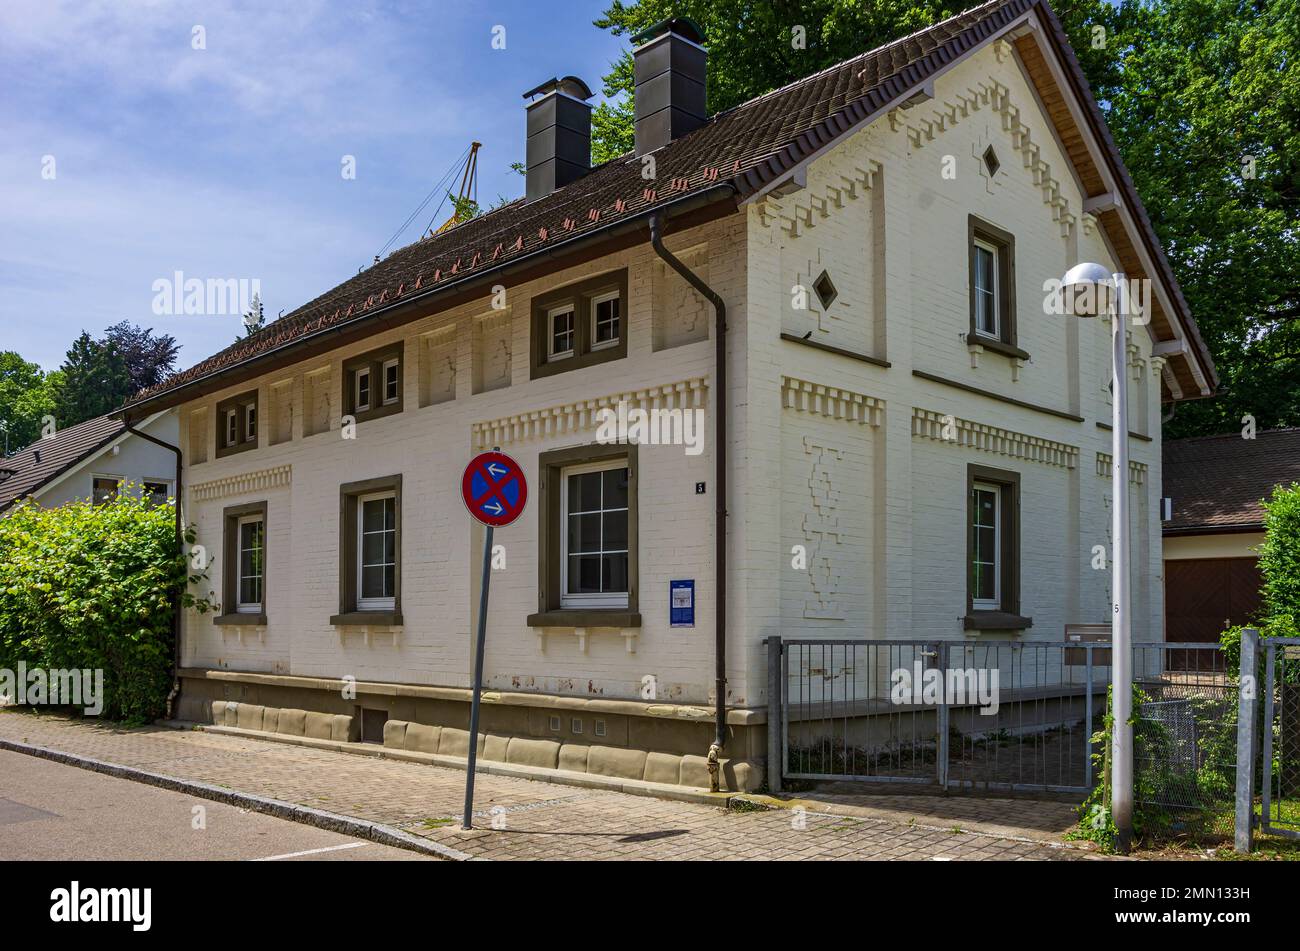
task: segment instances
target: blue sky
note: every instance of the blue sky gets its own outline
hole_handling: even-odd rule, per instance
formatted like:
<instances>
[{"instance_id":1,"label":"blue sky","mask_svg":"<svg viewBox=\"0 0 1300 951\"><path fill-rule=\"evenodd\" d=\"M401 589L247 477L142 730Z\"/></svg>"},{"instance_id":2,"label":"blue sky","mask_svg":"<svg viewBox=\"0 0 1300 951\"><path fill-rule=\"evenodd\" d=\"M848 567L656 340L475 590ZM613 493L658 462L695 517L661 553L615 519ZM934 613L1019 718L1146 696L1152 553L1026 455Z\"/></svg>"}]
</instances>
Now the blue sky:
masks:
<instances>
[{"instance_id":1,"label":"blue sky","mask_svg":"<svg viewBox=\"0 0 1300 951\"><path fill-rule=\"evenodd\" d=\"M53 370L82 328L96 335L123 318L174 335L182 345L179 367L188 366L230 343L240 328L237 316L157 316L152 312L153 282L181 270L186 277L259 279L268 319L306 302L366 265L473 139L481 140L479 201L522 194L522 179L508 167L524 158L524 91L553 75L578 74L600 94L600 79L627 42L591 25L604 2L403 2L399 0L200 2L165 0L6 0L0 7L0 321L0 346ZM344 155L356 156L356 179L340 174ZM492 49L492 30L505 26L505 50ZM431 213L427 211L398 244L414 240ZM193 27L202 26L206 49L192 49ZM54 178L42 177L52 155Z\"/></svg>"}]
</instances>

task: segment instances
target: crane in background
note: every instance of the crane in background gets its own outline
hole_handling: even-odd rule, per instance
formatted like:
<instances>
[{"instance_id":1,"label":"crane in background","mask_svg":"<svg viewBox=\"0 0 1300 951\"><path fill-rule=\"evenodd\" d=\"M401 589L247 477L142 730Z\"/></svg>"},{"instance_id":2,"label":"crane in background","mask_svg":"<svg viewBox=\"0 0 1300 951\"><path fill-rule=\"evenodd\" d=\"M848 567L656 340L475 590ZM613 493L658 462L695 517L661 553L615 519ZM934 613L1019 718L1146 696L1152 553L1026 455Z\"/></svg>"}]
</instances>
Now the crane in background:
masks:
<instances>
[{"instance_id":1,"label":"crane in background","mask_svg":"<svg viewBox=\"0 0 1300 951\"><path fill-rule=\"evenodd\" d=\"M481 142L473 141L448 170L374 257L376 264L398 241L409 226L424 211L435 196L441 196L428 224L421 233L421 237L439 234L478 215L479 211L477 200L477 153L481 146ZM434 230L433 223L438 220L443 207L449 199L453 205L453 214ZM458 194L454 197L447 188L459 171L460 183Z\"/></svg>"},{"instance_id":2,"label":"crane in background","mask_svg":"<svg viewBox=\"0 0 1300 951\"><path fill-rule=\"evenodd\" d=\"M453 199L454 213L431 234L439 234L477 215L478 211L477 196L477 153L482 144L474 140L471 144L469 154L465 161L458 195Z\"/></svg>"}]
</instances>

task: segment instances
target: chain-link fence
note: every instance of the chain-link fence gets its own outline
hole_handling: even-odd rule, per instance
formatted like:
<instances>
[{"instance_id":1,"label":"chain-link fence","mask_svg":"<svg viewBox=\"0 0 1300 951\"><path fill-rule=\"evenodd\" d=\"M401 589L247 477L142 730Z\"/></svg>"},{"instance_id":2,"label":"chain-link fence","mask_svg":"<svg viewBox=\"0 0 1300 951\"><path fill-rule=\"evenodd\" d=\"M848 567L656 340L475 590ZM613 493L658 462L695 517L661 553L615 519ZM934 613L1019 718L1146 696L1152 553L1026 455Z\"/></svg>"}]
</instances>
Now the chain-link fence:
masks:
<instances>
[{"instance_id":1,"label":"chain-link fence","mask_svg":"<svg viewBox=\"0 0 1300 951\"><path fill-rule=\"evenodd\" d=\"M1177 809L1222 810L1233 803L1236 782L1238 685L1236 678L1230 675L1219 644L1138 645L1134 647L1135 722L1134 747L1135 802Z\"/></svg>"}]
</instances>

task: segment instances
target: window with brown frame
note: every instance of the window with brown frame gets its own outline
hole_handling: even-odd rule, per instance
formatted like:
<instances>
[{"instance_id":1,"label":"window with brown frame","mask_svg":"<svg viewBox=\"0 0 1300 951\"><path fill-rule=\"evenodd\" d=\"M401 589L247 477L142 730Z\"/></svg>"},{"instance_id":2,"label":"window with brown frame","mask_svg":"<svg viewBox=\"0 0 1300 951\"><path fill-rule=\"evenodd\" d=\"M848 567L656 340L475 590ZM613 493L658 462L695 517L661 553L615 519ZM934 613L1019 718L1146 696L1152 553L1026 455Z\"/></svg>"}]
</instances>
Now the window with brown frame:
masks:
<instances>
[{"instance_id":1,"label":"window with brown frame","mask_svg":"<svg viewBox=\"0 0 1300 951\"><path fill-rule=\"evenodd\" d=\"M1020 615L1020 473L969 464L967 474L967 515L966 519L968 584L964 625L967 630L1021 630L1032 626L1032 619Z\"/></svg>"},{"instance_id":2,"label":"window with brown frame","mask_svg":"<svg viewBox=\"0 0 1300 951\"><path fill-rule=\"evenodd\" d=\"M337 626L359 625L397 626L402 624L401 605L401 514L402 475L394 475L345 484L340 490L339 560L339 614L331 617L331 623Z\"/></svg>"},{"instance_id":3,"label":"window with brown frame","mask_svg":"<svg viewBox=\"0 0 1300 951\"><path fill-rule=\"evenodd\" d=\"M258 392L254 390L222 401L217 406L217 441L216 456L220 457L256 448L258 438Z\"/></svg>"},{"instance_id":4,"label":"window with brown frame","mask_svg":"<svg viewBox=\"0 0 1300 951\"><path fill-rule=\"evenodd\" d=\"M217 625L263 625L267 624L266 601L266 574L267 502L260 501L224 508L223 513L223 553L222 614L213 620Z\"/></svg>"},{"instance_id":5,"label":"window with brown frame","mask_svg":"<svg viewBox=\"0 0 1300 951\"><path fill-rule=\"evenodd\" d=\"M1015 240L1012 234L972 215L968 219L969 295L969 324L968 343L978 344L989 350L1022 359L1030 355L1018 346L1017 317L1015 286Z\"/></svg>"},{"instance_id":6,"label":"window with brown frame","mask_svg":"<svg viewBox=\"0 0 1300 951\"><path fill-rule=\"evenodd\" d=\"M529 616L526 623L535 627L638 627L642 624L638 606L638 456L636 444L596 444L542 453L539 458L538 538L539 590L539 613Z\"/></svg>"},{"instance_id":7,"label":"window with brown frame","mask_svg":"<svg viewBox=\"0 0 1300 951\"><path fill-rule=\"evenodd\" d=\"M345 415L352 415L358 423L387 416L401 411L403 402L403 347L401 342L348 359L343 365L343 390L341 403Z\"/></svg>"},{"instance_id":8,"label":"window with brown frame","mask_svg":"<svg viewBox=\"0 0 1300 951\"><path fill-rule=\"evenodd\" d=\"M533 298L531 308L530 378L535 379L624 357L627 352L627 273L625 269L572 284Z\"/></svg>"}]
</instances>

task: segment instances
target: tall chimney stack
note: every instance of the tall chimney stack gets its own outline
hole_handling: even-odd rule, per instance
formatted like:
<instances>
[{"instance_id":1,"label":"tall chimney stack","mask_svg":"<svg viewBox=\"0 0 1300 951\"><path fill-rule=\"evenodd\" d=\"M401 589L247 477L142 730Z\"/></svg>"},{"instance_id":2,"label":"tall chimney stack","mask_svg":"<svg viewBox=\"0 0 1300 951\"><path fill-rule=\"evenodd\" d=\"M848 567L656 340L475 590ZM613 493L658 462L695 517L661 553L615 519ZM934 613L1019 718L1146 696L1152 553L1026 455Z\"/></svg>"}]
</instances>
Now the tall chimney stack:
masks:
<instances>
[{"instance_id":1,"label":"tall chimney stack","mask_svg":"<svg viewBox=\"0 0 1300 951\"><path fill-rule=\"evenodd\" d=\"M654 25L632 37L634 66L634 106L636 155L642 155L659 148L701 126L707 120L706 101L707 53L703 45L705 38L699 25L686 18L672 18Z\"/></svg>"},{"instance_id":2,"label":"tall chimney stack","mask_svg":"<svg viewBox=\"0 0 1300 951\"><path fill-rule=\"evenodd\" d=\"M561 79L553 78L524 94L525 100L534 97L527 107L526 178L526 201L535 201L590 172L591 105L587 101L593 93L582 80L571 75Z\"/></svg>"}]
</instances>

